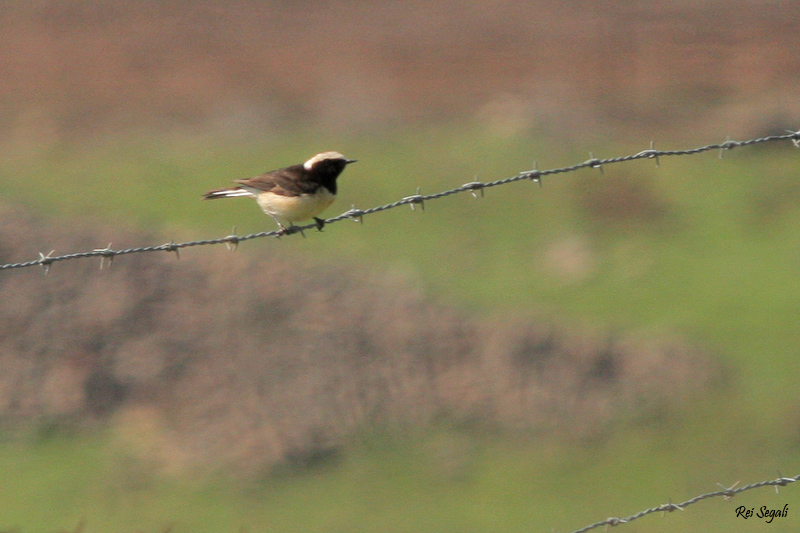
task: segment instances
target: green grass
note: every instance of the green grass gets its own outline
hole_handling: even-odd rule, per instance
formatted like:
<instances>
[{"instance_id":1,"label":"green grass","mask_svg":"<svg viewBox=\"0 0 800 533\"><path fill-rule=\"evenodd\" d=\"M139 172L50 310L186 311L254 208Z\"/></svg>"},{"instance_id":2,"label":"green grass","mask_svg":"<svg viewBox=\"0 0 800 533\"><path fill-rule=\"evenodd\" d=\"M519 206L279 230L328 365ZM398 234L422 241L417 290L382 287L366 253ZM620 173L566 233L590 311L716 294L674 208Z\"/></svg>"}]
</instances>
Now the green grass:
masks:
<instances>
[{"instance_id":1,"label":"green grass","mask_svg":"<svg viewBox=\"0 0 800 533\"><path fill-rule=\"evenodd\" d=\"M727 153L721 162L714 152L690 157L635 162L546 179L543 187L523 182L485 191L484 199L465 194L427 203L424 212L400 208L365 218L363 226L345 221L303 238L253 241L239 247L242 254L294 253L317 261L342 261L359 270L393 269L419 278L437 297L477 312L521 314L559 323L643 334L680 333L705 346L732 369L730 390L660 421L624 424L596 441L574 443L564 436L482 436L447 429L413 438L356 438L341 461L312 470L270 477L245 489L226 481L157 478L131 487L107 453L108 439L102 434L51 439L30 447L9 441L0 445L0 529L18 527L23 531L70 529L84 516L87 531L158 531L173 523L173 531L304 530L333 531L561 531L716 489L715 483L751 482L796 472L800 390L794 385L800 368L800 231L800 185L795 184L799 154L789 146L768 149L746 148ZM273 228L252 201L199 202L205 190L334 148L361 161L342 177L340 199L327 214L386 203L414 193L439 191L476 179L487 181L516 174L538 160L540 169L582 162L590 149L599 157L634 153L641 145L559 146L528 138L496 139L468 129L433 128L337 142L301 134L257 143L171 139L128 139L87 147L66 146L23 155L8 154L0 166L2 194L58 219L88 217L103 225L133 225L161 230L165 239L206 238ZM798 505L800 492L789 486L780 493L754 491L731 502L707 502L680 513L641 519L635 531L729 530L743 527L733 516L734 505ZM614 211L591 214L593 202L620 185L619 176L644 184L645 192L666 206L666 216L646 222ZM459 446L468 441L466 457L454 473L435 463L435 446ZM663 148L687 148L695 143L663 141ZM769 531L798 526L791 516ZM154 244L114 242L114 247Z\"/></svg>"},{"instance_id":2,"label":"green grass","mask_svg":"<svg viewBox=\"0 0 800 533\"><path fill-rule=\"evenodd\" d=\"M86 531L163 531L170 525L173 532L266 531L488 531L568 530L613 515L627 515L672 499L677 502L703 491L716 491L715 481L756 480L767 475L752 462L758 452L746 445L731 446L717 424L706 420L699 440L691 427L675 424L659 427L620 428L609 440L579 445L544 436L537 438L478 436L454 430L437 430L410 438L370 436L356 440L340 460L304 471L291 472L240 485L225 479L154 478L132 481L109 458L103 435L85 435L81 438L55 439L24 448L1 446L0 470L4 478L2 528L18 527L20 531L71 531L82 521ZM637 531L725 530L733 505L720 501L701 504L667 518L647 517L638 522ZM777 497L772 491L756 491L737 497L736 505L772 505L777 501L795 506L799 499L790 486ZM791 464L792 453L771 457L774 463ZM454 467L449 453L457 454ZM669 430L671 439L662 438Z\"/></svg>"}]
</instances>

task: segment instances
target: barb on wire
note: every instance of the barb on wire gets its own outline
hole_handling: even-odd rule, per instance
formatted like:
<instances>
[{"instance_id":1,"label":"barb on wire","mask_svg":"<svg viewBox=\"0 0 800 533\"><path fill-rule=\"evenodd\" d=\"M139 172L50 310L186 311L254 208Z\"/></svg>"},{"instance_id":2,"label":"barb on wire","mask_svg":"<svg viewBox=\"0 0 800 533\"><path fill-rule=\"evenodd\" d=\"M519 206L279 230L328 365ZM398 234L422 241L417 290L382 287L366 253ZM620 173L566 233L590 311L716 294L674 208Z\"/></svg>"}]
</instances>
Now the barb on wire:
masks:
<instances>
[{"instance_id":1,"label":"barb on wire","mask_svg":"<svg viewBox=\"0 0 800 533\"><path fill-rule=\"evenodd\" d=\"M424 210L425 202L464 192L474 193L479 190L482 196L485 189L524 180L536 181L541 185L543 176L572 172L586 168L599 168L602 174L604 166L641 159L655 159L656 165L660 164L660 157L692 155L713 150L719 150L721 155L723 151L767 142L790 141L795 147L800 148L800 131L790 131L783 135L773 135L741 141L726 140L725 142L685 150L656 150L651 141L650 148L631 155L601 159L596 158L591 152L589 159L575 165L545 170L537 169L535 163L533 169L521 172L515 176L488 182L471 181L453 189L425 195L418 188L416 193L391 203L363 210L354 207L338 216L322 221L325 226L347 219L363 221L363 216L407 205L414 209L417 203ZM303 234L303 230L319 228L318 223L301 226L293 226L293 231L289 233L278 230L255 233L239 236L234 234L221 238L178 243L172 242L160 245L114 250L109 247L95 249L91 251L52 256L53 252L46 254L39 253L41 258L25 262L0 264L0 270L16 269L37 266L44 267L46 274L54 262L85 258L101 258L101 265L117 256L138 253L166 251L173 252L180 258L180 250L187 247L222 244L233 248L241 242L258 238L286 236L297 233Z\"/></svg>"},{"instance_id":2,"label":"barb on wire","mask_svg":"<svg viewBox=\"0 0 800 533\"><path fill-rule=\"evenodd\" d=\"M785 486L800 480L800 475L793 477L783 477L778 473L779 477L776 479L764 481L743 486L737 488L738 482L734 483L731 487L726 487L720 484L721 490L699 495L681 503L676 504L671 502L641 511L633 515L624 518L614 517L610 517L602 521L594 523L572 532L573 533L584 533L591 530L602 527L607 528L611 526L616 526L627 523L653 513L661 512L665 513L677 510L683 511L687 507L691 505L710 498L721 497L726 500L729 500L739 493L758 488L769 486L773 486L777 491L780 486Z\"/></svg>"}]
</instances>

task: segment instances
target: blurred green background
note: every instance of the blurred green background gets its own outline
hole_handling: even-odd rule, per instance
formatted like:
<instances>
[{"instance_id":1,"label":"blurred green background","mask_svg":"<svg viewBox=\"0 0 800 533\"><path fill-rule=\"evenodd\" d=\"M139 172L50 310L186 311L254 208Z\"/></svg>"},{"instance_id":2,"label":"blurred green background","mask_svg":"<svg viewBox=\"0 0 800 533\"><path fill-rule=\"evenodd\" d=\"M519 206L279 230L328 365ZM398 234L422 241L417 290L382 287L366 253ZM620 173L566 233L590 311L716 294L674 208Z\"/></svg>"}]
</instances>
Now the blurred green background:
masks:
<instances>
[{"instance_id":1,"label":"blurred green background","mask_svg":"<svg viewBox=\"0 0 800 533\"><path fill-rule=\"evenodd\" d=\"M340 437L335 460L275 465L253 479L231 476L222 468L143 468L149 450L173 446L160 430L151 433L113 410L67 421L16 415L9 394L0 394L0 531L564 531L732 485L797 474L800 439L800 396L794 385L798 369L800 301L800 191L797 150L785 142L725 152L627 163L556 176L539 185L522 182L427 203L424 211L399 208L296 237L242 243L237 252L255 265L276 257L300 268L341 268L362 277L398 274L410 289L480 322L524 320L607 339L679 337L697 348L724 376L716 386L686 374L676 383L695 392L688 400L662 404L656 412L614 412L588 434L567 418L549 426L504 427L493 422L448 420L388 427L366 424ZM677 149L798 129L800 107L794 95L800 64L787 44L798 29L798 5L791 2L726 2L690 2L671 7L649 2L607 5L585 2L254 2L87 2L75 1L7 2L0 13L0 114L6 126L0 136L0 186L5 203L35 215L55 239L0 247L2 262L36 259L30 250L66 252L56 240L74 228L97 227L119 248L274 229L253 202L200 203L200 194L236 179L304 160L318 152L334 149L360 161L340 178L340 197L326 215L388 203L421 190L428 194L472 181L502 179L537 165L541 169L638 152L654 140L658 149ZM797 487L764 489L619 526L632 531L797 530ZM77 268L74 261L54 264L53 276L4 270L4 285L48 291ZM170 272L212 260L221 273L232 256L222 247L185 250ZM789 503L790 516L767 523L734 517L736 506L781 508ZM190 281L171 297L189 301ZM126 331L100 331L111 342ZM237 328L226 315L219 327Z\"/></svg>"}]
</instances>

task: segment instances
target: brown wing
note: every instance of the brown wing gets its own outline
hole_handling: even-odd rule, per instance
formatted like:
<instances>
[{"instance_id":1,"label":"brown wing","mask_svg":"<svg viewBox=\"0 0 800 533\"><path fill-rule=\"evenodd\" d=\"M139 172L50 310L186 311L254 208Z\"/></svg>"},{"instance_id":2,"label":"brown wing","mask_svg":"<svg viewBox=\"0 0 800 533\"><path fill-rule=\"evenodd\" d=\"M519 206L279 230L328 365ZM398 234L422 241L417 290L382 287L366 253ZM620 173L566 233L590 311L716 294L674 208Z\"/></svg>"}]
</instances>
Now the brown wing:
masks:
<instances>
[{"instance_id":1,"label":"brown wing","mask_svg":"<svg viewBox=\"0 0 800 533\"><path fill-rule=\"evenodd\" d=\"M301 165L296 165L287 168L271 171L253 178L234 180L238 184L262 191L267 191L284 196L296 196L300 194L314 192L319 186L319 184L308 179L308 171Z\"/></svg>"}]
</instances>

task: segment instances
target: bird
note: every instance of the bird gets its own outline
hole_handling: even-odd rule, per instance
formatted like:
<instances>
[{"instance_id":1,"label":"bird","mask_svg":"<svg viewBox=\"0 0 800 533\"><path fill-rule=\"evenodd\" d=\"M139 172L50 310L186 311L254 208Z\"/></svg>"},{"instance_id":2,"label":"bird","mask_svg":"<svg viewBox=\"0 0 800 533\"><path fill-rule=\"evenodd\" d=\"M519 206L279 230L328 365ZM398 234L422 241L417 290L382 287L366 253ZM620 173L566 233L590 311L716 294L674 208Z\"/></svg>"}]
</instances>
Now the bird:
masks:
<instances>
[{"instance_id":1,"label":"bird","mask_svg":"<svg viewBox=\"0 0 800 533\"><path fill-rule=\"evenodd\" d=\"M313 218L321 232L325 220L316 217L334 202L337 191L337 179L347 166L358 160L345 158L340 152L328 151L313 156L304 163L270 171L252 178L232 180L239 186L212 190L203 195L203 199L213 199L239 197L254 197L264 212L275 220L282 235L288 232L282 221L288 222L290 226L294 226L294 222Z\"/></svg>"}]
</instances>

